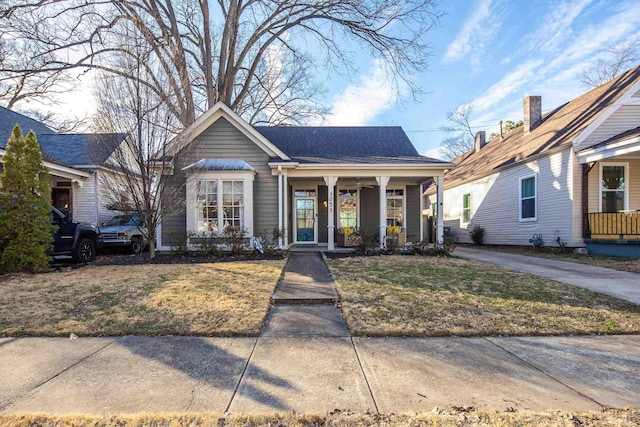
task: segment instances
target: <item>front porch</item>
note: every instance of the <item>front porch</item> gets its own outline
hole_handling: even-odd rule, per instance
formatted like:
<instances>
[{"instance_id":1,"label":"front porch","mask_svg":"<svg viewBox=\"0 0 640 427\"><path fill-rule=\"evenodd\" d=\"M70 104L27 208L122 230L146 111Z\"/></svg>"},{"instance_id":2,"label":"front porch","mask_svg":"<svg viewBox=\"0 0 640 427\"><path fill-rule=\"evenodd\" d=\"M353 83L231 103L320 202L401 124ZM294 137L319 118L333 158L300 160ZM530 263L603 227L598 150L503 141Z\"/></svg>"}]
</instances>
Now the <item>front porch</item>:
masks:
<instances>
[{"instance_id":1,"label":"front porch","mask_svg":"<svg viewBox=\"0 0 640 427\"><path fill-rule=\"evenodd\" d=\"M363 166L351 171L341 170L339 175L311 176L306 170L279 168L273 169L278 178L278 228L283 231L278 247L295 251L308 250L349 252L362 243L384 249L391 247L402 247L406 242L418 243L426 237L423 217L424 205L422 194L422 185L432 179L441 184L442 178L441 166L438 174L415 166L408 170L395 166L395 175L370 175L374 165ZM437 242L442 243L444 226L441 222L437 228ZM442 193L438 203L442 204Z\"/></svg>"}]
</instances>

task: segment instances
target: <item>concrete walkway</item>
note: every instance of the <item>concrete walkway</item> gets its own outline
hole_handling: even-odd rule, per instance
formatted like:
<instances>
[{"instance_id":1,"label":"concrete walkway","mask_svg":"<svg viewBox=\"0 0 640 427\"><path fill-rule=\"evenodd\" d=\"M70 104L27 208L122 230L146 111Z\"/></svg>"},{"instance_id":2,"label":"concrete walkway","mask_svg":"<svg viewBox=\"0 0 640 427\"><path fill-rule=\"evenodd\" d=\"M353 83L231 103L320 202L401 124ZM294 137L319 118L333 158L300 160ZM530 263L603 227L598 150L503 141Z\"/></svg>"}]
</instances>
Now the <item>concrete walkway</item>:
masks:
<instances>
[{"instance_id":1,"label":"concrete walkway","mask_svg":"<svg viewBox=\"0 0 640 427\"><path fill-rule=\"evenodd\" d=\"M523 255L519 255L465 246L455 248L454 255L458 257L475 261L493 264L504 268L536 275L572 285L581 287L629 301L640 305L640 274L576 263Z\"/></svg>"},{"instance_id":2,"label":"concrete walkway","mask_svg":"<svg viewBox=\"0 0 640 427\"><path fill-rule=\"evenodd\" d=\"M330 274L319 252L307 252L305 253L291 253L283 271L282 276L271 299L272 305L261 337L299 337L304 336L351 337L341 312L337 305L340 301Z\"/></svg>"},{"instance_id":3,"label":"concrete walkway","mask_svg":"<svg viewBox=\"0 0 640 427\"><path fill-rule=\"evenodd\" d=\"M598 410L601 406L640 407L640 336L486 338L350 338L339 309L335 304L308 304L309 300L334 299L335 288L319 255L313 253L307 259L291 256L274 296L277 304L284 300L287 304L273 306L262 334L257 338L158 337L82 338L0 338L0 413L90 414L97 415L148 413L216 412L233 414L291 412L322 415L335 409L363 412L398 413L431 411L435 407L468 406L491 410L554 410L577 411Z\"/></svg>"}]
</instances>

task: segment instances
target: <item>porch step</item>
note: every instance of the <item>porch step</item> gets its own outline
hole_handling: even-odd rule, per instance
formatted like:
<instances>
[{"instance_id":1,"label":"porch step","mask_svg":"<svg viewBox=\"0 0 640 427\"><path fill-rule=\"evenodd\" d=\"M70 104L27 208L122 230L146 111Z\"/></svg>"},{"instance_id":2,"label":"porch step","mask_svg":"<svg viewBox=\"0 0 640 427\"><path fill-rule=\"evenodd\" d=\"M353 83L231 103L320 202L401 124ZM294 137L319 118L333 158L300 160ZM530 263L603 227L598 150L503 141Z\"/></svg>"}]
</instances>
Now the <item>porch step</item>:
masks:
<instances>
[{"instance_id":1,"label":"porch step","mask_svg":"<svg viewBox=\"0 0 640 427\"><path fill-rule=\"evenodd\" d=\"M272 306L291 305L337 305L340 301L340 297L330 298L284 298L280 297L272 296L270 300Z\"/></svg>"}]
</instances>

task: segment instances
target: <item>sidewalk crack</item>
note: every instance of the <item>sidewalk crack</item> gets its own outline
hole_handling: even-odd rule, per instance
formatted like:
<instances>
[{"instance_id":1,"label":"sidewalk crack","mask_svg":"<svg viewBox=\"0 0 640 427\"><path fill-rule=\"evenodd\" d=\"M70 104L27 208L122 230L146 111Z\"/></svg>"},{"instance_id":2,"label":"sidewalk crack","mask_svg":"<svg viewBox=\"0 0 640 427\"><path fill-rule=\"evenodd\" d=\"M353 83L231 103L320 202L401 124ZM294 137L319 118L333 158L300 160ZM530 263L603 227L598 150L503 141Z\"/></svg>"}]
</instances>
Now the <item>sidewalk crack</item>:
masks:
<instances>
[{"instance_id":1,"label":"sidewalk crack","mask_svg":"<svg viewBox=\"0 0 640 427\"><path fill-rule=\"evenodd\" d=\"M376 414L380 414L377 403L370 384L365 372L364 371L360 357L354 342L352 336L349 337L356 356L357 360L368 390L375 408Z\"/></svg>"},{"instance_id":2,"label":"sidewalk crack","mask_svg":"<svg viewBox=\"0 0 640 427\"><path fill-rule=\"evenodd\" d=\"M482 338L500 349L523 363L529 367L541 373L550 379L567 388L571 390L580 396L602 407L608 406L599 402L593 398L583 393L566 383L547 372L541 368L530 362L529 362L490 339L486 337Z\"/></svg>"}]
</instances>

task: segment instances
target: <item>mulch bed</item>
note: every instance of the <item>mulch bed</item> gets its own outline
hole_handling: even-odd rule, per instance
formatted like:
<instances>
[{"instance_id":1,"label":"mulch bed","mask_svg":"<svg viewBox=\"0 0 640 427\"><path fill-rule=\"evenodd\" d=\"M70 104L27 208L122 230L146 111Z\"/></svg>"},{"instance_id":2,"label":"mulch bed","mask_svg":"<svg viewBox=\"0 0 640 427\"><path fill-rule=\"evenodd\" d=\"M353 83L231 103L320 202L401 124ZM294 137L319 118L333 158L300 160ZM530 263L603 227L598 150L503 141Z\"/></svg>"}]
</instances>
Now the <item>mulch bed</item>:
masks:
<instances>
[{"instance_id":1,"label":"mulch bed","mask_svg":"<svg viewBox=\"0 0 640 427\"><path fill-rule=\"evenodd\" d=\"M192 264L241 261L274 260L285 259L286 253L269 253L261 254L257 252L235 255L212 256L204 254L194 253L181 254L165 253L157 254L153 259L149 258L149 252L144 252L140 254L131 254L112 252L106 253L99 253L97 259L90 264L95 266L116 265L135 265L158 264Z\"/></svg>"}]
</instances>

